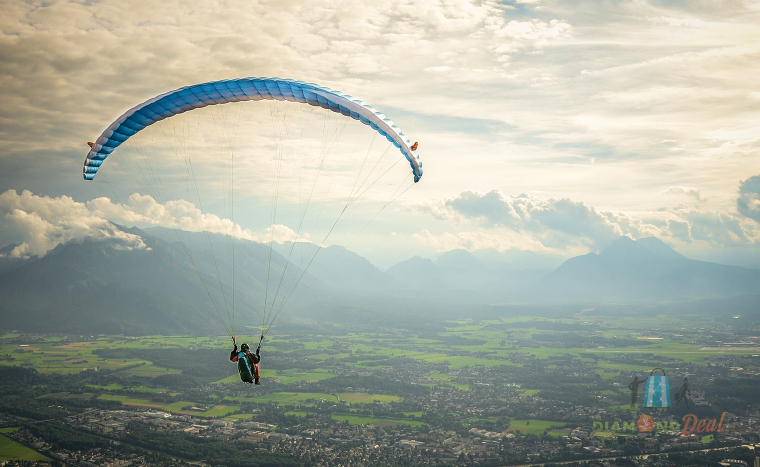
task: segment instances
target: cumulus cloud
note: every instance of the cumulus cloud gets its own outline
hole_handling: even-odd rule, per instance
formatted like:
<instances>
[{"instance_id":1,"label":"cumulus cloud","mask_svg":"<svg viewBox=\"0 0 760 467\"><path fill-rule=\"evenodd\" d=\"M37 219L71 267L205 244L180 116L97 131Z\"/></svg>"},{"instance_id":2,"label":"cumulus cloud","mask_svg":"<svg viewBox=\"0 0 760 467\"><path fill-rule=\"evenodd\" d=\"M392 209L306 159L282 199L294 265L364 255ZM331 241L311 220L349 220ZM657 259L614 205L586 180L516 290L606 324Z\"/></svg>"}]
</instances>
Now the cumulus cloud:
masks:
<instances>
[{"instance_id":1,"label":"cumulus cloud","mask_svg":"<svg viewBox=\"0 0 760 467\"><path fill-rule=\"evenodd\" d=\"M672 186L662 192L662 194L680 194L688 196L693 198L698 201L703 201L700 191L696 188L692 187Z\"/></svg>"},{"instance_id":2,"label":"cumulus cloud","mask_svg":"<svg viewBox=\"0 0 760 467\"><path fill-rule=\"evenodd\" d=\"M760 242L760 231L731 215L702 208L665 208L653 211L633 213L600 210L581 202L569 199L546 198L524 194L507 196L497 189L485 193L468 191L444 200L437 199L414 205L414 209L428 213L437 219L461 224L465 220L473 222L478 227L474 230L454 233L447 232L436 235L426 230L415 234L413 238L440 251L455 248L473 249L492 248L502 251L509 248L540 250L548 249L575 252L598 251L621 236L628 236L635 239L654 236L672 243L692 244L696 242L710 247L747 246Z\"/></svg>"},{"instance_id":3,"label":"cumulus cloud","mask_svg":"<svg viewBox=\"0 0 760 467\"><path fill-rule=\"evenodd\" d=\"M697 209L678 209L673 212L689 225L690 241L701 241L708 245L715 247L726 247L746 245L754 243L758 240L758 231L753 227L744 223L738 218L726 213Z\"/></svg>"},{"instance_id":4,"label":"cumulus cloud","mask_svg":"<svg viewBox=\"0 0 760 467\"><path fill-rule=\"evenodd\" d=\"M229 219L221 218L213 213L204 213L193 204L184 200L170 201L164 204L159 203L149 196L136 194L130 196L127 203L117 204L104 197L84 203L77 202L66 196L55 198L35 195L26 190L19 194L12 189L0 195L0 246L16 245L7 255L14 257L27 258L31 256L42 256L58 245L73 240L79 240L86 237L98 240L112 240L111 245L115 248L130 250L147 248L139 236L121 230L113 223L143 226L157 226L193 232L204 231L223 234L242 239L261 242L309 241L309 234L299 235L286 225L274 224L260 233L243 228Z\"/></svg>"},{"instance_id":5,"label":"cumulus cloud","mask_svg":"<svg viewBox=\"0 0 760 467\"><path fill-rule=\"evenodd\" d=\"M464 192L457 197L451 198L445 201L445 205L450 208L466 217L481 217L493 223L499 224L510 225L520 221L521 217L514 208L512 203L498 190L493 190L485 194L471 191Z\"/></svg>"},{"instance_id":6,"label":"cumulus cloud","mask_svg":"<svg viewBox=\"0 0 760 467\"><path fill-rule=\"evenodd\" d=\"M507 227L517 231L529 231L538 236L547 239L558 234L577 238L592 247L606 244L625 233L621 227L626 222L619 213L600 213L590 206L568 199L549 199L523 194L515 196L505 196L500 190L492 190L486 193L468 191L445 201L445 205L467 218L478 219L486 225Z\"/></svg>"},{"instance_id":7,"label":"cumulus cloud","mask_svg":"<svg viewBox=\"0 0 760 467\"><path fill-rule=\"evenodd\" d=\"M464 217L454 209L446 204L446 200L439 198L432 198L428 200L411 200L406 202L406 207L414 211L431 215L434 219L449 221L456 226Z\"/></svg>"},{"instance_id":8,"label":"cumulus cloud","mask_svg":"<svg viewBox=\"0 0 760 467\"><path fill-rule=\"evenodd\" d=\"M170 200L163 204L156 201L152 196L136 194L131 195L126 203L116 204L112 202L107 198L98 198L85 204L94 215L120 223L131 225L143 225L158 226L192 232L207 232L228 235L236 238L259 242L267 242L271 240L277 243L283 243L289 241L308 241L310 237L309 233L298 235L293 229L281 224L272 225L261 232L254 232L249 229L245 229L230 219L220 217L215 214L203 212L191 202L184 200Z\"/></svg>"},{"instance_id":9,"label":"cumulus cloud","mask_svg":"<svg viewBox=\"0 0 760 467\"><path fill-rule=\"evenodd\" d=\"M741 182L739 186L739 195L736 202L739 212L743 215L760 223L760 175L749 178Z\"/></svg>"},{"instance_id":10,"label":"cumulus cloud","mask_svg":"<svg viewBox=\"0 0 760 467\"><path fill-rule=\"evenodd\" d=\"M79 203L66 196L55 198L37 196L26 190L19 194L12 189L0 195L0 245L16 245L10 252L5 254L12 257L25 258L32 256L42 256L59 244L72 240L88 237L100 240L113 240L112 247L128 250L147 248L139 236L121 231L107 220L91 212L84 203Z\"/></svg>"}]
</instances>

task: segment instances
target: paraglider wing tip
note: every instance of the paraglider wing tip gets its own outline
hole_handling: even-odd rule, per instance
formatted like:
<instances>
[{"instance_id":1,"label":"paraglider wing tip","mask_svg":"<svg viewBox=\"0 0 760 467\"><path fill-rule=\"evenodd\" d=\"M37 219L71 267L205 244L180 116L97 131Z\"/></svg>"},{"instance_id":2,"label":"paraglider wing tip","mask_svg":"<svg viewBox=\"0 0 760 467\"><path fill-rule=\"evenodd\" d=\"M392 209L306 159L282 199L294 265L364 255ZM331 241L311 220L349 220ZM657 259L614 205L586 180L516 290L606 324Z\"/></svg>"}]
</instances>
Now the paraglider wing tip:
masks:
<instances>
[{"instance_id":1,"label":"paraglider wing tip","mask_svg":"<svg viewBox=\"0 0 760 467\"><path fill-rule=\"evenodd\" d=\"M94 143L92 142L87 142L88 146L92 148L94 145Z\"/></svg>"}]
</instances>

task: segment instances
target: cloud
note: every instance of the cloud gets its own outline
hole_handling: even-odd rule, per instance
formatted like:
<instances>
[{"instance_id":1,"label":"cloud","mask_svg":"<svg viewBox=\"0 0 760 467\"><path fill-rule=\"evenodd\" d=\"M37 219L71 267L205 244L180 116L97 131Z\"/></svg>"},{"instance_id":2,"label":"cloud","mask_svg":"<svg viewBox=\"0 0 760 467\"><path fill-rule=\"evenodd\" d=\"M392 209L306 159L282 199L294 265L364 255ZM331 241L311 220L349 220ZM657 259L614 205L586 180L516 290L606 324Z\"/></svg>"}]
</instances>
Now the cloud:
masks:
<instances>
[{"instance_id":1,"label":"cloud","mask_svg":"<svg viewBox=\"0 0 760 467\"><path fill-rule=\"evenodd\" d=\"M431 215L434 219L449 221L456 226L464 217L453 208L447 205L445 199L437 198L432 198L428 200L412 200L405 203L406 207L413 211Z\"/></svg>"},{"instance_id":2,"label":"cloud","mask_svg":"<svg viewBox=\"0 0 760 467\"><path fill-rule=\"evenodd\" d=\"M445 201L445 205L466 217L481 217L495 224L512 225L522 220L522 216L518 214L514 207L512 202L505 197L499 190L493 190L485 194L471 191L464 192L457 197L451 198Z\"/></svg>"},{"instance_id":3,"label":"cloud","mask_svg":"<svg viewBox=\"0 0 760 467\"><path fill-rule=\"evenodd\" d=\"M571 27L568 23L554 19L548 22L535 19L528 21L521 21L513 20L507 22L503 17L493 16L486 21L485 31L487 31L497 38L507 38L519 41L527 41L532 44L537 45L544 45L551 39L570 38Z\"/></svg>"},{"instance_id":4,"label":"cloud","mask_svg":"<svg viewBox=\"0 0 760 467\"><path fill-rule=\"evenodd\" d=\"M556 20L510 20L505 16L511 8L492 1L472 0L395 0L379 5L362 4L360 8L354 0L296 2L267 0L253 2L233 0L222 5L212 0L170 1L79 2L59 1L40 4L20 1L4 2L0 46L0 84L6 92L0 110L0 149L17 149L22 142L26 151L60 146L62 141L68 149L82 151L81 145L101 131L107 119L160 92L191 83L249 75L289 77L319 82L373 101L380 96L398 106L430 84L418 76L423 69L444 73L450 65L441 63L441 53L463 70L493 67L501 53L479 55L476 64L468 50L486 50L495 37L529 48L565 36L569 24ZM399 75L414 78L408 90L397 84Z\"/></svg>"},{"instance_id":5,"label":"cloud","mask_svg":"<svg viewBox=\"0 0 760 467\"><path fill-rule=\"evenodd\" d=\"M717 22L708 22L695 18L681 18L658 16L660 17L653 17L648 19L651 21L657 23L661 23L676 27L696 28L703 29L715 29L724 30L730 27L726 24Z\"/></svg>"},{"instance_id":6,"label":"cloud","mask_svg":"<svg viewBox=\"0 0 760 467\"><path fill-rule=\"evenodd\" d=\"M121 230L113 223L142 226L157 226L194 232L203 231L228 235L236 238L265 243L271 241L282 243L289 241L309 241L309 234L300 235L285 225L275 224L260 232L254 232L218 215L203 212L191 203L183 200L171 201L164 204L158 203L150 196L135 194L129 197L128 203L116 204L105 198L100 198L84 203L77 202L66 196L55 198L35 195L26 190L19 194L12 189L0 195L0 246L16 245L8 255L25 258L44 255L58 245L73 240L80 240L87 237L99 240L111 240L114 248L130 250L147 248L139 236Z\"/></svg>"},{"instance_id":7,"label":"cloud","mask_svg":"<svg viewBox=\"0 0 760 467\"><path fill-rule=\"evenodd\" d=\"M665 194L682 194L687 196L692 197L698 201L703 201L700 191L696 188L692 187L672 186L660 193Z\"/></svg>"},{"instance_id":8,"label":"cloud","mask_svg":"<svg viewBox=\"0 0 760 467\"><path fill-rule=\"evenodd\" d=\"M205 213L191 202L184 200L170 200L163 204L156 201L153 197L135 193L129 197L127 203L115 204L107 198L98 198L86 203L87 208L95 215L120 224L158 226L192 232L199 232L203 231L227 235L237 238L263 243L267 243L271 240L277 243L283 243L289 241L308 241L310 237L309 233L299 235L293 230L285 225L277 224L272 225L261 232L254 232L249 229L245 229L230 219L220 217L212 213Z\"/></svg>"},{"instance_id":9,"label":"cloud","mask_svg":"<svg viewBox=\"0 0 760 467\"><path fill-rule=\"evenodd\" d=\"M456 248L475 249L494 248L500 251L510 248L572 252L579 254L602 249L622 235L634 238L657 237L674 244L698 244L714 248L760 245L760 230L727 213L716 212L702 207L694 208L680 207L633 213L603 210L566 198L546 198L524 194L507 196L497 189L485 193L468 191L444 200L437 199L413 205L413 209L427 213L440 220L462 227L458 233L445 232L437 235L425 230L413 235L414 239L439 251ZM467 220L475 225L475 230L467 230Z\"/></svg>"},{"instance_id":10,"label":"cloud","mask_svg":"<svg viewBox=\"0 0 760 467\"><path fill-rule=\"evenodd\" d=\"M231 0L223 2L212 0L108 0L96 2L6 0L0 18L0 89L0 191L26 189L55 197L65 193L83 200L102 195L76 184L87 141L96 137L110 121L132 106L162 92L192 83L254 75L287 77L319 83L362 98L386 112L409 136L420 140L427 173L414 195L440 201L417 207L449 222L475 222L476 206L446 206L446 197L466 190L508 185L511 193L542 193L542 199L519 200L503 195L510 205L476 207L511 230L530 232L546 244L578 241L595 248L613 234L637 235L655 231L687 241L719 243L727 230L740 243L754 236L744 223L755 217L751 193L735 197L736 181L749 178L760 142L756 118L757 76L760 72L760 34L751 5L745 3L553 2L537 7L532 0L520 0L507 5L493 0L390 0L382 4L344 0ZM699 187L698 194L679 193L702 201L708 195L713 209L730 212L738 206L744 231L731 226L732 215L719 219L703 209L687 220L684 212L667 211L668 219L646 221L629 212L633 209L654 212L662 202L656 192L642 194L643 189L674 186ZM221 219L180 212L187 206L166 203L166 209L193 228L232 229ZM451 126L444 122L486 119L495 123L477 131L466 125ZM134 212L120 216L158 218L133 206ZM254 130L243 140L260 149ZM699 225L722 229L710 238ZM470 230L498 228L479 224ZM482 203L499 201L492 194Z\"/></svg>"},{"instance_id":11,"label":"cloud","mask_svg":"<svg viewBox=\"0 0 760 467\"><path fill-rule=\"evenodd\" d=\"M552 243L558 241L555 236L574 237L593 248L605 245L625 233L621 226L626 224L623 215L611 212L603 213L597 212L593 207L568 199L547 199L523 194L508 197L498 190L492 190L486 193L468 191L445 201L445 205L466 218L478 219L487 226L503 226L518 231L528 231ZM626 222L630 226L634 222Z\"/></svg>"},{"instance_id":12,"label":"cloud","mask_svg":"<svg viewBox=\"0 0 760 467\"><path fill-rule=\"evenodd\" d=\"M753 227L744 223L739 219L727 213L716 212L708 210L690 209L682 209L673 211L689 225L689 240L702 242L713 247L729 247L754 244L758 241L758 231Z\"/></svg>"},{"instance_id":13,"label":"cloud","mask_svg":"<svg viewBox=\"0 0 760 467\"><path fill-rule=\"evenodd\" d=\"M739 188L739 195L736 202L737 208L742 215L755 221L760 223L760 175L756 176L753 176L740 183Z\"/></svg>"},{"instance_id":14,"label":"cloud","mask_svg":"<svg viewBox=\"0 0 760 467\"><path fill-rule=\"evenodd\" d=\"M147 248L139 236L121 231L107 220L89 211L83 203L79 203L68 197L51 198L37 196L28 191L24 191L19 195L15 190L9 190L0 195L0 245L16 245L7 255L12 257L27 258L33 256L42 256L59 244L72 240L88 237L100 240L112 240L111 245L115 248L128 250Z\"/></svg>"}]
</instances>

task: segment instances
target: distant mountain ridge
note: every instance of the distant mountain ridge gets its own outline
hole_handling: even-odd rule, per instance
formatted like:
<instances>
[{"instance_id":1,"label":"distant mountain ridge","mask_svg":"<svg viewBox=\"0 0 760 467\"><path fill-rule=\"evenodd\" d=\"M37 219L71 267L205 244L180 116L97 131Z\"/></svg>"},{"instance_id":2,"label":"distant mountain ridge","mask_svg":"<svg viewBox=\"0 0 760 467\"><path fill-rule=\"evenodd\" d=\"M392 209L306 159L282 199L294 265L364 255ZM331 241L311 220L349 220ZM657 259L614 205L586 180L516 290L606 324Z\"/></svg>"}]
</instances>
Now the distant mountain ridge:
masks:
<instances>
[{"instance_id":1,"label":"distant mountain ridge","mask_svg":"<svg viewBox=\"0 0 760 467\"><path fill-rule=\"evenodd\" d=\"M755 295L760 288L760 271L688 259L654 237L635 241L623 236L601 252L570 258L555 269L516 269L517 265L525 267L534 257L541 266L557 258L513 252L500 258L458 250L444 253L434 261L416 256L382 271L361 256L338 245L319 249L313 244L278 244L272 252L267 245L237 239L232 261L229 238L221 235L148 229L122 228L124 232L139 236L149 248L127 250L113 240L84 239L59 245L42 258L19 259L7 256L13 247L5 247L0 258L0 328L42 332L100 333L119 334L224 333L220 318L230 318L233 261L235 265L235 310L237 323L258 324L265 296L270 298L280 291L288 291L292 301L287 303L288 315L345 322L365 322L420 316L457 316L465 310L499 310L509 306L586 303L612 304L632 302L671 303L713 298L717 304L726 298ZM194 246L189 256L179 238ZM503 260L510 257L520 258L514 265Z\"/></svg>"},{"instance_id":2,"label":"distant mountain ridge","mask_svg":"<svg viewBox=\"0 0 760 467\"><path fill-rule=\"evenodd\" d=\"M700 298L725 297L756 293L760 288L760 270L718 264L688 259L673 250L658 238L646 238L635 241L627 237L622 237L598 254L592 253L570 259L545 277L527 291L523 298L557 301L604 301L664 299L677 300Z\"/></svg>"},{"instance_id":3,"label":"distant mountain ridge","mask_svg":"<svg viewBox=\"0 0 760 467\"><path fill-rule=\"evenodd\" d=\"M274 245L273 248L299 268L307 268L308 272L330 286L337 289L360 291L385 289L390 290L405 289L405 285L390 275L380 270L365 258L341 246L320 247L310 243L296 243L286 242L282 244Z\"/></svg>"},{"instance_id":4,"label":"distant mountain ridge","mask_svg":"<svg viewBox=\"0 0 760 467\"><path fill-rule=\"evenodd\" d=\"M134 228L121 228L126 232L139 236L148 248L125 250L118 241L87 238L59 245L44 256L20 261L0 274L0 322L3 328L49 332L129 334L214 332L225 333L223 324L232 322L230 267L228 259L221 256L211 258L208 252L215 248L220 252L220 242L226 241L224 237L212 235L206 243L201 242L199 233L181 233L196 238L201 247L190 256L174 241L167 241ZM237 245L236 281L239 286L235 291L237 320L256 324L250 313L263 307L269 248L251 241ZM278 254L273 252L271 267L280 276L287 261ZM299 271L294 267L285 277L290 281ZM272 281L269 289L274 289L278 284ZM299 287L296 293L302 293L305 287ZM167 238L172 238L171 233L163 232Z\"/></svg>"},{"instance_id":5,"label":"distant mountain ridge","mask_svg":"<svg viewBox=\"0 0 760 467\"><path fill-rule=\"evenodd\" d=\"M513 299L521 290L533 284L551 271L540 269L514 270L509 263L497 262L488 262L477 259L473 253L465 250L452 250L441 255L434 262L417 256L392 266L386 272L408 286L417 290L417 296L430 298L434 297L443 298L457 302L484 303L504 302Z\"/></svg>"}]
</instances>

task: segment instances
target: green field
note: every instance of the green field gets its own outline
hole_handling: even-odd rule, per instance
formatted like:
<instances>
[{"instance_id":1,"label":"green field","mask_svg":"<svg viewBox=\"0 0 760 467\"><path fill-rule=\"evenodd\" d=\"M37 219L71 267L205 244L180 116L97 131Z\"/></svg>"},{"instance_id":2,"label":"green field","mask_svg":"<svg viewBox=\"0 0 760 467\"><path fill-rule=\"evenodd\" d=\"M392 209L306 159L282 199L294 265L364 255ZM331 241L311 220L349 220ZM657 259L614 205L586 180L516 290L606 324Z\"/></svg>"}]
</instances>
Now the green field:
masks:
<instances>
[{"instance_id":1,"label":"green field","mask_svg":"<svg viewBox=\"0 0 760 467\"><path fill-rule=\"evenodd\" d=\"M386 419L371 417L366 417L346 415L331 415L333 419L346 422L350 425L366 425L385 426L403 424L414 426L420 426L424 424L423 422L406 420L390 419Z\"/></svg>"},{"instance_id":2,"label":"green field","mask_svg":"<svg viewBox=\"0 0 760 467\"><path fill-rule=\"evenodd\" d=\"M240 420L252 418L250 414L230 415L240 409L257 410L247 404L276 404L292 410L289 414L302 416L319 404L362 404L402 402L406 393L387 388L388 394L330 391L354 391L349 387L334 386L327 380L345 372L332 369L351 367L361 371L391 367L398 362L416 365L424 362L427 375L417 383L442 391L469 391L476 380L472 375L490 369L507 372L537 360L556 358L543 364L550 370L558 369L568 359L580 360L588 374L604 383L594 395L604 397L608 411L627 410L627 373L647 374L659 358L666 369L688 363L706 365L716 356L741 355L747 351L740 349L711 349L679 334L684 322L664 317L616 318L579 315L575 318L560 319L525 317L449 322L432 333L342 332L337 326L330 335L281 335L268 338L262 351L268 356L276 353L306 365L290 369L261 367L264 388L276 387L277 392L263 395L257 387L245 390L232 365L230 375L218 380L227 372L213 373L217 383L231 385L206 394L202 407L195 410L182 410L199 402L183 401L169 403L181 397L193 399L191 395L180 396L182 389L167 389L160 386L173 387L170 378L154 385L149 379L126 382L101 379L85 388L93 393L79 394L64 392L42 395L63 405L63 399L85 399L95 397L105 401L118 401L125 405L200 416ZM7 356L0 364L32 367L41 372L65 374L96 368L100 375L155 377L179 372L130 355L148 357L151 353L117 352L134 349L200 349L217 351L229 348L229 338L166 336L127 338L116 336L94 338L85 342L66 341L63 337L29 337L29 343L24 343L25 335L14 333L0 337L0 355ZM553 423L535 420L514 420L508 431L541 434ZM335 417L353 424L421 423L414 419L392 421L346 414ZM509 391L522 397L536 396L538 389L513 387ZM617 338L626 339L618 348L606 343ZM581 332L561 330L564 325L572 325ZM555 429L548 433L560 437L565 429ZM407 412L407 416L422 417L424 412ZM99 355L128 356L124 358L103 358ZM229 365L223 353L219 365ZM541 336L558 336L556 342ZM647 354L647 360L634 357ZM480 367L471 373L467 367ZM592 334L582 326L593 328ZM165 402L152 401L152 396ZM649 333L655 328L660 334Z\"/></svg>"},{"instance_id":3,"label":"green field","mask_svg":"<svg viewBox=\"0 0 760 467\"><path fill-rule=\"evenodd\" d=\"M232 415L224 417L225 420L234 420L232 421L241 420L249 420L255 416L252 414L238 414L236 415Z\"/></svg>"},{"instance_id":4,"label":"green field","mask_svg":"<svg viewBox=\"0 0 760 467\"><path fill-rule=\"evenodd\" d=\"M331 378L335 376L329 373L314 371L316 372L303 372L292 370L281 371L262 368L260 371L261 380L272 378L278 380L285 384L290 384L301 381L314 382ZM232 383L240 383L240 376L236 373L215 382L215 384Z\"/></svg>"},{"instance_id":5,"label":"green field","mask_svg":"<svg viewBox=\"0 0 760 467\"><path fill-rule=\"evenodd\" d=\"M676 359L689 363L705 365L710 357L718 355L741 355L746 351L739 349L711 349L673 334L662 337L651 337L647 332L652 329L679 329L684 323L672 317L622 317L611 319L588 314L574 318L559 319L528 317L508 317L479 321L452 321L432 339L425 336L362 332L350 332L311 336L307 339L297 338L297 355L307 359L336 361L359 368L392 365L392 360L403 358L438 364L445 363L449 371L474 366L522 366L512 360L514 355L533 356L539 359L560 356L578 357L587 363L598 358L594 371L606 381L620 377L620 372L641 372L651 370L650 365L606 361L619 355L644 353ZM178 374L179 370L165 368L137 358L102 358L95 352L101 349L223 349L229 346L228 337L149 336L137 338L101 337L84 342L69 342L60 337L50 337L23 344L23 334L13 333L0 336L0 354L10 355L0 365L31 366L42 372L69 374L95 368L112 372L119 376L140 376L153 377L166 374ZM603 331L597 335L606 339L622 337L633 343L623 347L588 345L584 347L548 347L541 344L524 347L514 344L521 339L529 339L548 334L547 325L592 325L598 327L603 324ZM308 370L272 370L262 366L262 379L275 379L287 385L299 382L318 382L335 376L324 369ZM469 384L444 370L429 375L429 386L440 380L440 386L468 390ZM293 340L285 334L266 340L265 352L287 343L292 349ZM129 389L136 393L161 393L166 389L143 386ZM92 385L93 390L111 391L123 389L117 383L102 386ZM217 383L239 383L239 377L233 373ZM573 336L576 332L559 330L553 334ZM458 340L454 346L447 342L449 338ZM253 339L250 335L238 339Z\"/></svg>"},{"instance_id":6,"label":"green field","mask_svg":"<svg viewBox=\"0 0 760 467\"><path fill-rule=\"evenodd\" d=\"M567 428L563 428L565 429L553 429L548 432L549 437L550 436L557 437L562 437L567 436L571 433L571 429Z\"/></svg>"},{"instance_id":7,"label":"green field","mask_svg":"<svg viewBox=\"0 0 760 467\"><path fill-rule=\"evenodd\" d=\"M240 377L240 376L236 373L220 380L214 382L214 384L238 383L241 382ZM264 371L261 371L261 376L264 377Z\"/></svg>"},{"instance_id":8,"label":"green field","mask_svg":"<svg viewBox=\"0 0 760 467\"><path fill-rule=\"evenodd\" d=\"M511 420L510 427L506 430L509 432L521 432L525 434L530 434L539 435L545 433L543 432L553 426L560 427L564 427L567 423L556 421L532 420Z\"/></svg>"},{"instance_id":9,"label":"green field","mask_svg":"<svg viewBox=\"0 0 760 467\"><path fill-rule=\"evenodd\" d=\"M192 402L181 401L179 402L173 403L162 407L162 410L169 412L179 412L185 407L191 406L195 406L196 404Z\"/></svg>"},{"instance_id":10,"label":"green field","mask_svg":"<svg viewBox=\"0 0 760 467\"><path fill-rule=\"evenodd\" d=\"M267 372L262 371L262 377L270 377L279 380L285 384L290 384L301 381L314 382L332 378L336 376L329 373L321 372L303 372L287 370L289 371L274 371L273 369L271 377Z\"/></svg>"},{"instance_id":11,"label":"green field","mask_svg":"<svg viewBox=\"0 0 760 467\"><path fill-rule=\"evenodd\" d=\"M104 400L115 401L119 401L125 405L136 406L150 408L162 408L163 404L159 402L155 402L150 400L133 398L128 396L114 395L106 394L101 395L97 399Z\"/></svg>"},{"instance_id":12,"label":"green field","mask_svg":"<svg viewBox=\"0 0 760 467\"><path fill-rule=\"evenodd\" d=\"M35 461L50 462L51 459L9 438L0 434L0 461Z\"/></svg>"},{"instance_id":13,"label":"green field","mask_svg":"<svg viewBox=\"0 0 760 467\"><path fill-rule=\"evenodd\" d=\"M218 405L213 408L206 411L197 413L198 416L214 418L220 418L225 416L236 411L240 410L240 406L230 405Z\"/></svg>"},{"instance_id":14,"label":"green field","mask_svg":"<svg viewBox=\"0 0 760 467\"><path fill-rule=\"evenodd\" d=\"M283 392L278 392L247 399L245 400L256 402L275 402L284 404L305 402L310 400L338 402L336 395L332 394L318 393L305 393ZM229 398L234 400L237 398Z\"/></svg>"},{"instance_id":15,"label":"green field","mask_svg":"<svg viewBox=\"0 0 760 467\"><path fill-rule=\"evenodd\" d=\"M389 395L380 395L364 393L338 393L337 395L340 400L352 403L361 403L384 402L398 402L403 400L401 397Z\"/></svg>"},{"instance_id":16,"label":"green field","mask_svg":"<svg viewBox=\"0 0 760 467\"><path fill-rule=\"evenodd\" d=\"M86 386L88 387L103 390L109 391L121 389L123 388L123 386L119 384L113 383L114 384L106 385L94 385L90 384Z\"/></svg>"}]
</instances>

